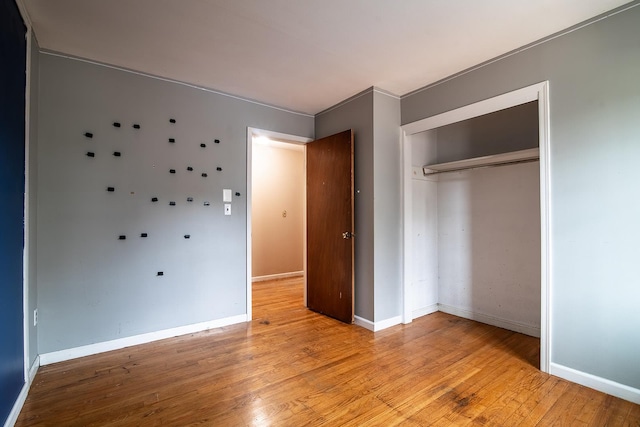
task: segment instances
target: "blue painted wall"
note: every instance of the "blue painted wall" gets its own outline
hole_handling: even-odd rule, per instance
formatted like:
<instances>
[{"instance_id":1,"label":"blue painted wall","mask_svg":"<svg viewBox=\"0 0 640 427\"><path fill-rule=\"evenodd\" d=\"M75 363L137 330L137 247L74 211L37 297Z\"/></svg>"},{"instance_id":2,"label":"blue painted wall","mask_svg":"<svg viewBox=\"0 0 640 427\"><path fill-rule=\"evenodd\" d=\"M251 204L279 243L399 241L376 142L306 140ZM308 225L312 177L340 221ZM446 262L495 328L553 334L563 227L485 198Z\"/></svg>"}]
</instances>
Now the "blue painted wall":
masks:
<instances>
[{"instance_id":1,"label":"blue painted wall","mask_svg":"<svg viewBox=\"0 0 640 427\"><path fill-rule=\"evenodd\" d=\"M17 6L13 0L0 0L0 72L0 202L2 207L0 211L0 420L6 420L24 383L23 366L23 252L25 137L25 108L26 30Z\"/></svg>"}]
</instances>

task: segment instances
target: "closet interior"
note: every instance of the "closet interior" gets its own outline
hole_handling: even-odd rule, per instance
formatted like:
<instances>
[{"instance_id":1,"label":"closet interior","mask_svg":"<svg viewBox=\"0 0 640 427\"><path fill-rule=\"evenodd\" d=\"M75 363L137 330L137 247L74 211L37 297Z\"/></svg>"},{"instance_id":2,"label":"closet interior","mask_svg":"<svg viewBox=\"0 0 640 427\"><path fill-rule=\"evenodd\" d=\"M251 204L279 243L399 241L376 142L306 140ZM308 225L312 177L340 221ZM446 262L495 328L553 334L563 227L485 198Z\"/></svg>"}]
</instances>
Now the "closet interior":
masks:
<instances>
[{"instance_id":1,"label":"closet interior","mask_svg":"<svg viewBox=\"0 0 640 427\"><path fill-rule=\"evenodd\" d=\"M438 310L534 336L540 336L541 255L539 137L538 100L416 134L411 136L412 180L412 255L413 276L411 281L412 313L414 318Z\"/></svg>"}]
</instances>

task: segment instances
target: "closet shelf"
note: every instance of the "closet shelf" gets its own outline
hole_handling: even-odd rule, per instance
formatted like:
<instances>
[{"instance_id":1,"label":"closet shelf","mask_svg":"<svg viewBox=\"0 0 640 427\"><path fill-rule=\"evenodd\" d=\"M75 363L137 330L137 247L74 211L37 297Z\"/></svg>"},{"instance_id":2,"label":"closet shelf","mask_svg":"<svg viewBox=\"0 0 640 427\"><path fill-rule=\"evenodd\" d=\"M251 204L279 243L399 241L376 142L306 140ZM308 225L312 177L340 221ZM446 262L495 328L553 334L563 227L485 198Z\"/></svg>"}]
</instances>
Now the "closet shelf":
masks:
<instances>
[{"instance_id":1,"label":"closet shelf","mask_svg":"<svg viewBox=\"0 0 640 427\"><path fill-rule=\"evenodd\" d=\"M423 174L426 176L446 172L451 172L477 168L534 161L539 159L539 147L517 151L466 159L443 163L432 164L423 166Z\"/></svg>"}]
</instances>

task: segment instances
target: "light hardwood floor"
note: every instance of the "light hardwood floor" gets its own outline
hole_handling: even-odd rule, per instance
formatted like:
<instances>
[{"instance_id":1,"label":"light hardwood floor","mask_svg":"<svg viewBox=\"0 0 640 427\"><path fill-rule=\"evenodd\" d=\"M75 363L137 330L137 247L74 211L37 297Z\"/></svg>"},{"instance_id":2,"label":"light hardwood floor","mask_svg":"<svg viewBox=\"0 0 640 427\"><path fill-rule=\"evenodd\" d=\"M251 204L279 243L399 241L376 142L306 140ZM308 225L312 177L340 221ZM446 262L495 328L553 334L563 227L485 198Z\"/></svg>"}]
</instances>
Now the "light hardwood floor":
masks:
<instances>
[{"instance_id":1,"label":"light hardwood floor","mask_svg":"<svg viewBox=\"0 0 640 427\"><path fill-rule=\"evenodd\" d=\"M640 406L621 400L538 371L539 339L438 312L377 333L330 319L303 308L301 279L254 283L254 320L250 323L221 328L42 367L40 368L16 426L136 426L140 425L283 426L323 425L330 426L452 426L475 425L520 426L640 426Z\"/></svg>"}]
</instances>

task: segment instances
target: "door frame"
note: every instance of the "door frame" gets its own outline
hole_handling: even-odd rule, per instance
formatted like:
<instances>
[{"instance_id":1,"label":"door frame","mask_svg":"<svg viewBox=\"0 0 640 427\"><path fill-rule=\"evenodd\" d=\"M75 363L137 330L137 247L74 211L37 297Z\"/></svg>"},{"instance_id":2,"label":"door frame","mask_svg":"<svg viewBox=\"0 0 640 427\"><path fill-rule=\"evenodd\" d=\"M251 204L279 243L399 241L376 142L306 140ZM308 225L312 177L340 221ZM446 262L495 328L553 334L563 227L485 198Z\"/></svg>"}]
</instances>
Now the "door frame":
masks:
<instances>
[{"instance_id":1,"label":"door frame","mask_svg":"<svg viewBox=\"0 0 640 427\"><path fill-rule=\"evenodd\" d=\"M246 311L247 321L252 321L252 158L253 138L262 136L273 139L284 140L292 144L304 145L314 139L305 137L261 129L249 127L247 129L247 184L246 227L246 245L247 249L246 256ZM303 260L304 282L304 304L306 307L306 296L307 245L306 226L306 186L303 195L304 200L303 225L305 232L303 236ZM305 152L304 174L306 178L306 150Z\"/></svg>"},{"instance_id":2,"label":"door frame","mask_svg":"<svg viewBox=\"0 0 640 427\"><path fill-rule=\"evenodd\" d=\"M403 323L410 323L413 318L410 293L412 274L412 171L411 136L418 133L533 101L538 100L539 136L541 247L541 296L540 371L549 372L551 349L551 324L552 320L551 305L552 292L550 271L551 263L550 255L551 231L550 214L551 210L550 171L549 83L547 81L536 84L423 119L401 126L402 133L401 154L402 164L403 246L402 319Z\"/></svg>"}]
</instances>

